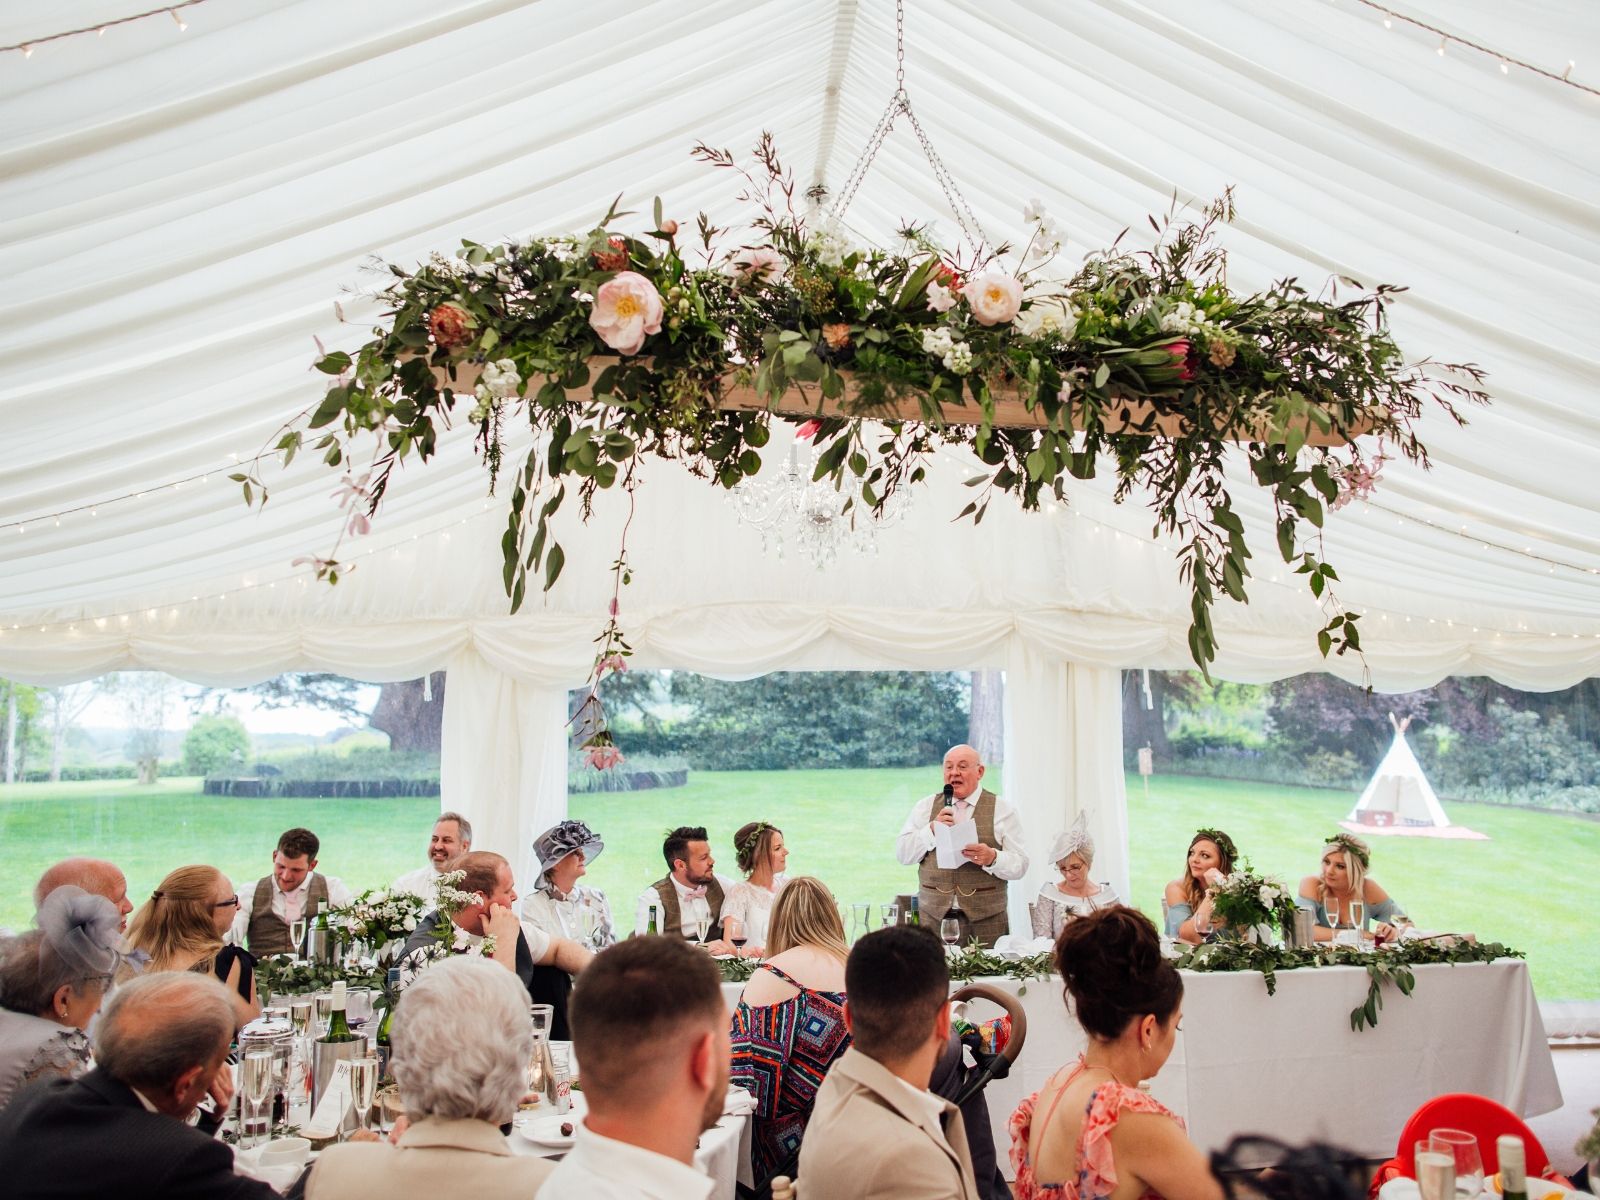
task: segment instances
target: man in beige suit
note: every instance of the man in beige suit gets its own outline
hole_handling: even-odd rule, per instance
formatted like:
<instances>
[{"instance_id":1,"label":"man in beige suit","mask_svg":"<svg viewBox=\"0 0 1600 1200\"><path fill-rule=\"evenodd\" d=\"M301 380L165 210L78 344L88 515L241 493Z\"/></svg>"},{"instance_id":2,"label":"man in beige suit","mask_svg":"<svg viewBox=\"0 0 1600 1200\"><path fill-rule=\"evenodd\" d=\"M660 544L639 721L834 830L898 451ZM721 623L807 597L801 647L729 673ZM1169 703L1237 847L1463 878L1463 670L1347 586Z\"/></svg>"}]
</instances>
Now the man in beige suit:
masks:
<instances>
[{"instance_id":1,"label":"man in beige suit","mask_svg":"<svg viewBox=\"0 0 1600 1200\"><path fill-rule=\"evenodd\" d=\"M942 947L928 930L898 925L859 938L847 960L845 1017L854 1043L833 1065L819 1090L801 1148L798 1179L802 1195L839 1200L978 1200L978 1193L959 1109L926 1091L933 1067L949 1038L949 976Z\"/></svg>"},{"instance_id":2,"label":"man in beige suit","mask_svg":"<svg viewBox=\"0 0 1600 1200\"><path fill-rule=\"evenodd\" d=\"M432 1200L478 1200L489 1195L532 1197L556 1165L542 1158L515 1156L498 1126L511 1120L526 1089L526 1069L534 1047L526 991L514 974L482 956L459 956L431 965L402 993L392 1033L392 1065L409 1121L395 1145L352 1142L328 1148L320 1157L307 1181L306 1200L393 1200L397 1197L424 1196Z\"/></svg>"}]
</instances>

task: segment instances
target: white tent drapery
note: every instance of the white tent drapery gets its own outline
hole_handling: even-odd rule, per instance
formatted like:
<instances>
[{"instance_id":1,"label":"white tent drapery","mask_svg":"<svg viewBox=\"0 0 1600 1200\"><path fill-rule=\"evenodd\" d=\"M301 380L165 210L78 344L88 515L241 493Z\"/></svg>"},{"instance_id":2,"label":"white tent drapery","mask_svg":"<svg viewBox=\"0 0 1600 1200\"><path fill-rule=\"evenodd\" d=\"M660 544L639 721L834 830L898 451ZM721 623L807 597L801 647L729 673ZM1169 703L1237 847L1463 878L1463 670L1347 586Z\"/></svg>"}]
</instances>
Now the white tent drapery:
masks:
<instances>
[{"instance_id":1,"label":"white tent drapery","mask_svg":"<svg viewBox=\"0 0 1600 1200\"><path fill-rule=\"evenodd\" d=\"M308 455L280 473L265 511L247 513L224 476L318 396L311 338L350 346L372 313L345 294L346 327L332 310L369 253L403 262L459 242L585 228L620 190L629 205L740 220L731 180L689 161L693 139L740 148L770 127L802 179L842 180L891 89L892 9L848 0L708 4L414 0L338 5L213 0L188 12L188 33L154 20L7 56L0 74L0 382L0 674L46 684L141 666L211 683L248 683L285 670L323 669L383 681L450 666L446 795L520 840L554 810L553 692L584 677L621 517L608 496L588 531L564 525L569 565L556 591L508 619L497 570L498 516L460 430L438 464L404 469L352 576L328 590L290 562L332 544L334 478ZM1375 503L1334 514L1326 536L1344 602L1368 614L1363 642L1378 689L1414 689L1450 674L1486 674L1523 688L1559 688L1600 671L1600 424L1594 332L1600 325L1600 109L1592 96L1432 44L1353 5L1158 4L1119 0L1060 6L925 0L909 12L907 87L985 229L1012 235L1022 201L1038 195L1069 229L1069 257L1104 244L1176 195L1203 199L1236 184L1241 219L1227 234L1235 287L1334 273L1411 285L1391 314L1408 353L1482 362L1496 401L1463 431L1429 418L1432 474L1391 463ZM848 559L827 575L766 560L714 489L652 463L631 545L637 580L622 599L640 663L735 675L818 666L1010 667L1045 707L1011 715L1044 736L1013 736L1013 786L1051 790L1061 819L1111 782L1101 670L1185 666L1187 609L1169 547L1152 543L1146 514L1110 505L1104 483L1074 485L1070 507L1029 515L998 502L980 527L952 523L971 464L945 457L880 559ZM1325 667L1354 680L1362 665L1315 655L1316 608L1272 554L1265 504L1242 480L1235 490L1258 547L1251 607L1219 609L1219 674L1254 681ZM1600 12L1590 5L1418 0L1410 10L1520 58L1584 72L1600 61ZM904 218L950 217L913 139L893 136L847 214L853 232L884 240ZM118 0L66 0L0 12L0 41L126 15ZM1029 816L1037 857L1052 831Z\"/></svg>"}]
</instances>

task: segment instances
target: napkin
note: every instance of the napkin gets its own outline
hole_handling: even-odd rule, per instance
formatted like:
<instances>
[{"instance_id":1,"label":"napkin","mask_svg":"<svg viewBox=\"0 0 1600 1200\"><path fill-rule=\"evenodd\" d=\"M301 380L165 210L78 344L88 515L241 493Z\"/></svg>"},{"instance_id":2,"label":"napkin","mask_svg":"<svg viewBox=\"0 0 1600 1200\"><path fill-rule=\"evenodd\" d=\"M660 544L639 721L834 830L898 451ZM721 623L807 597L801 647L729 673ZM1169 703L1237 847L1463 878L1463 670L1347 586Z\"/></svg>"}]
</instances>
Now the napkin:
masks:
<instances>
[{"instance_id":1,"label":"napkin","mask_svg":"<svg viewBox=\"0 0 1600 1200\"><path fill-rule=\"evenodd\" d=\"M724 1115L746 1116L754 1113L756 1106L756 1101L753 1095L740 1086L730 1084L722 1111Z\"/></svg>"},{"instance_id":2,"label":"napkin","mask_svg":"<svg viewBox=\"0 0 1600 1200\"><path fill-rule=\"evenodd\" d=\"M307 1162L294 1162L278 1164L261 1165L260 1154L264 1146L247 1149L235 1148L234 1169L237 1174L267 1183L281 1193L287 1193L306 1167Z\"/></svg>"}]
</instances>

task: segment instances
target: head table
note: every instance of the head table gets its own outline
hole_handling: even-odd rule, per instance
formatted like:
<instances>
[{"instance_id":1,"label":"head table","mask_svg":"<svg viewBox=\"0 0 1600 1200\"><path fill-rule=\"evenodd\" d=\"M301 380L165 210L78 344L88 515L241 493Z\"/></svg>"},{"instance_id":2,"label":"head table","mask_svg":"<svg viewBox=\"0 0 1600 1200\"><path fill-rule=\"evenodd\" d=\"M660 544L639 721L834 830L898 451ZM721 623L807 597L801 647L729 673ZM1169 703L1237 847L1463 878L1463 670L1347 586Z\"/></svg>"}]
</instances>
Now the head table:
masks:
<instances>
[{"instance_id":1,"label":"head table","mask_svg":"<svg viewBox=\"0 0 1600 1200\"><path fill-rule=\"evenodd\" d=\"M1348 1014L1366 997L1369 980L1364 968L1339 966L1278 972L1272 997L1259 972L1182 972L1185 989L1181 1030L1168 1063L1150 1084L1152 1095L1187 1121L1190 1137L1204 1152L1223 1148L1238 1134L1262 1134L1293 1144L1322 1139L1373 1159L1391 1156L1405 1121L1422 1102L1443 1092L1471 1092L1489 1097L1526 1116L1561 1108L1562 1097L1525 961L1508 959L1491 962L1414 966L1416 985L1410 998L1386 985L1377 1027L1352 1031ZM1026 1043L1009 1079L990 1082L985 1092L997 1147L1005 1166L1006 1120L1019 1102L1083 1050L1086 1037L1064 1005L1059 977L1027 982L998 976L980 980L1018 996L1029 1020ZM723 985L730 1006L737 1003L741 984Z\"/></svg>"}]
</instances>

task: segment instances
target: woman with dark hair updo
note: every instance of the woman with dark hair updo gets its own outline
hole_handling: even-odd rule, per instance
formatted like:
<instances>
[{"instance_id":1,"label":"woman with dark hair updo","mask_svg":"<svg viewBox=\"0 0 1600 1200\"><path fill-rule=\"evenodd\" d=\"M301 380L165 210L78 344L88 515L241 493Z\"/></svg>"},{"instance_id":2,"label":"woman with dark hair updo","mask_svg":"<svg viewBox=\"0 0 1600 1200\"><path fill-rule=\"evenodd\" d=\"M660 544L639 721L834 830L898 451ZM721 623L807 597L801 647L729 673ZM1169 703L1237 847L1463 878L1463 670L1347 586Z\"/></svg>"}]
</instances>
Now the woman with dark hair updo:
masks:
<instances>
[{"instance_id":1,"label":"woman with dark hair updo","mask_svg":"<svg viewBox=\"0 0 1600 1200\"><path fill-rule=\"evenodd\" d=\"M733 935L728 923L735 920L747 940L743 954L760 957L765 949L773 903L786 882L783 873L788 855L781 830L763 821L746 823L736 833L733 840L738 865L745 878L728 889L721 912L722 937L729 940Z\"/></svg>"},{"instance_id":2,"label":"woman with dark hair updo","mask_svg":"<svg viewBox=\"0 0 1600 1200\"><path fill-rule=\"evenodd\" d=\"M1223 1194L1200 1151L1188 1140L1182 1120L1137 1086L1155 1076L1171 1054L1180 1022L1183 985L1177 970L1162 957L1160 938L1153 924L1140 912L1121 906L1098 910L1068 923L1055 945L1055 964L1062 977L1067 1005L1087 1035L1088 1045L1076 1063L1057 1072L1038 1092L1024 1100L1009 1120L1017 1200L1220 1200Z\"/></svg>"},{"instance_id":3,"label":"woman with dark hair updo","mask_svg":"<svg viewBox=\"0 0 1600 1200\"><path fill-rule=\"evenodd\" d=\"M1198 944L1208 939L1225 924L1213 918L1210 888L1232 872L1239 856L1233 840L1225 833L1214 829L1200 829L1192 838L1186 857L1186 865L1183 877L1167 885L1164 898L1165 928L1168 936L1190 944Z\"/></svg>"}]
</instances>

